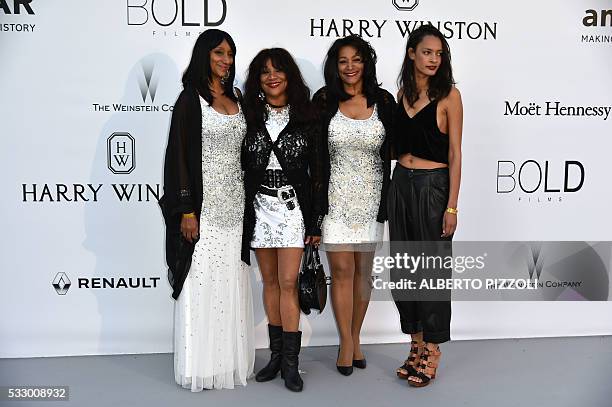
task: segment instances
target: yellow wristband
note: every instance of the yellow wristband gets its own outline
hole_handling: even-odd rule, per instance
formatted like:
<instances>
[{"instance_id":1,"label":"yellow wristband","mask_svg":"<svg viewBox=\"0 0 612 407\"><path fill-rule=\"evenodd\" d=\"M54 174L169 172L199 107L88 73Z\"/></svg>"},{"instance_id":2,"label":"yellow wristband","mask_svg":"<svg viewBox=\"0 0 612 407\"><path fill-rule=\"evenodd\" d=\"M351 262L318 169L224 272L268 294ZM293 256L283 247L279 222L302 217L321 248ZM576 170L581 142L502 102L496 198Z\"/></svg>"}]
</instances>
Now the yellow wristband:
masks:
<instances>
[{"instance_id":1,"label":"yellow wristband","mask_svg":"<svg viewBox=\"0 0 612 407\"><path fill-rule=\"evenodd\" d=\"M451 214L457 214L458 212L459 211L455 208L448 207L445 211Z\"/></svg>"},{"instance_id":2,"label":"yellow wristband","mask_svg":"<svg viewBox=\"0 0 612 407\"><path fill-rule=\"evenodd\" d=\"M194 212L190 212L192 213L187 213L182 215L183 217L188 218L195 218L196 216Z\"/></svg>"}]
</instances>

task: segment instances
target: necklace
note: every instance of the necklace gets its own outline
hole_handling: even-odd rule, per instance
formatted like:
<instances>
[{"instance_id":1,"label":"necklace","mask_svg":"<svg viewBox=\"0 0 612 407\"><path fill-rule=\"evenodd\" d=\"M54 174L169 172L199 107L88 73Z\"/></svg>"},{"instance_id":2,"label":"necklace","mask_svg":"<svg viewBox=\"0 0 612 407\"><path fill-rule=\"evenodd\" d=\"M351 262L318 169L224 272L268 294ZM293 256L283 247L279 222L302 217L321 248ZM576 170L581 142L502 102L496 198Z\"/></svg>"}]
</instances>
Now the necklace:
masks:
<instances>
[{"instance_id":1,"label":"necklace","mask_svg":"<svg viewBox=\"0 0 612 407\"><path fill-rule=\"evenodd\" d=\"M269 106L276 109L280 109L285 107L289 105L288 104L280 105L275 105L271 103L267 102L266 102Z\"/></svg>"}]
</instances>

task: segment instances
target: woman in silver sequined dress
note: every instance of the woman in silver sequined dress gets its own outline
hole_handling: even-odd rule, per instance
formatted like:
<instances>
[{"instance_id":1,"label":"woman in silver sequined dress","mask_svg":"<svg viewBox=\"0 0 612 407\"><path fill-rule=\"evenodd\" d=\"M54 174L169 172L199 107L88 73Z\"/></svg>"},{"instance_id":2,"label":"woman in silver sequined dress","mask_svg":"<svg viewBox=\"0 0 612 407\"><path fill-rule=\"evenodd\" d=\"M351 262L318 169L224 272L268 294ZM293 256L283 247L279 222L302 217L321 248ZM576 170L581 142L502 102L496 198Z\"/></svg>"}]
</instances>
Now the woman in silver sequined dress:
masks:
<instances>
[{"instance_id":1,"label":"woman in silver sequined dress","mask_svg":"<svg viewBox=\"0 0 612 407\"><path fill-rule=\"evenodd\" d=\"M240 146L246 131L246 123L239 99L239 91L232 87L235 72L234 57L236 48L230 35L220 30L206 30L197 40L191 61L183 77L184 88L175 105L166 155L163 204L168 233L181 230L183 240L178 243L176 253L172 252L175 240L167 239L167 258L170 269L170 278L175 292L174 359L175 379L178 384L193 391L206 389L233 388L235 384L245 385L254 368L254 346L252 298L248 266L241 261L241 246L244 191L242 187L243 177L240 162ZM191 264L187 271L179 267L184 246L192 249Z\"/></svg>"},{"instance_id":2,"label":"woman in silver sequined dress","mask_svg":"<svg viewBox=\"0 0 612 407\"><path fill-rule=\"evenodd\" d=\"M374 251L383 238L383 228L386 217L386 192L389 182L391 117L396 104L390 93L379 87L376 77L376 55L369 43L356 35L336 40L328 52L324 69L326 86L318 91L312 101L319 110L323 134L329 151L329 211L322 225L323 250L327 252L332 278L331 290L333 307L340 338L340 345L336 366L342 375L351 375L353 367L366 368L366 361L360 347L360 332L368 306L371 292L371 274Z\"/></svg>"},{"instance_id":3,"label":"woman in silver sequined dress","mask_svg":"<svg viewBox=\"0 0 612 407\"><path fill-rule=\"evenodd\" d=\"M309 91L292 56L284 48L263 49L251 62L245 86L245 109L247 113L248 130L242 147L242 161L245 172L245 217L242 254L244 262L250 262L250 249L254 249L263 281L263 299L268 322L271 356L269 363L256 374L256 381L263 382L273 380L280 370L286 387L293 391L302 391L303 383L298 370L301 335L299 330L300 310L298 302L297 280L304 244L319 244L321 222L327 210L327 195L323 162L322 141L313 117Z\"/></svg>"}]
</instances>

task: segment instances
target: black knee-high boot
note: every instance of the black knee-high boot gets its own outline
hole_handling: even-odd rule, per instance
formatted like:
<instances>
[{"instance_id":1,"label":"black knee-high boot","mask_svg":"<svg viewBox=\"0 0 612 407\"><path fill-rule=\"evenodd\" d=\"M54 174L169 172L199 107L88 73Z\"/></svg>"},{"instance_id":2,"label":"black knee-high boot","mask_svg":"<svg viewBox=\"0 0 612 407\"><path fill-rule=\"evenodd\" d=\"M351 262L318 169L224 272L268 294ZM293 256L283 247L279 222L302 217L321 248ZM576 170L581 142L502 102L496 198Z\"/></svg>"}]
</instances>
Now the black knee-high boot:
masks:
<instances>
[{"instance_id":1,"label":"black knee-high boot","mask_svg":"<svg viewBox=\"0 0 612 407\"><path fill-rule=\"evenodd\" d=\"M257 382L266 382L274 379L280 370L281 366L283 342L283 335L282 326L275 326L268 323L269 343L269 348L271 352L270 360L267 365L258 372L255 378Z\"/></svg>"},{"instance_id":2,"label":"black knee-high boot","mask_svg":"<svg viewBox=\"0 0 612 407\"><path fill-rule=\"evenodd\" d=\"M285 386L290 390L296 392L302 391L303 387L303 382L299 374L299 355L301 344L301 331L293 332L284 332L282 333L283 337L282 352L281 375L285 382Z\"/></svg>"}]
</instances>

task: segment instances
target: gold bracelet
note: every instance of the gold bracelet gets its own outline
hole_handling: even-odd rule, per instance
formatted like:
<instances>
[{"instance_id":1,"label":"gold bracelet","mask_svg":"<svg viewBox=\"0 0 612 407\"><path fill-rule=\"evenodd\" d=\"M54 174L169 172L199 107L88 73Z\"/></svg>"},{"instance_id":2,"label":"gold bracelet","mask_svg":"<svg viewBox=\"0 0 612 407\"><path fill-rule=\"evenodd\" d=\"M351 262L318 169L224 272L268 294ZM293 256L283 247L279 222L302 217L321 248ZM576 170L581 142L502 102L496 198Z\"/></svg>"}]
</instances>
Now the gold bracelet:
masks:
<instances>
[{"instance_id":1,"label":"gold bracelet","mask_svg":"<svg viewBox=\"0 0 612 407\"><path fill-rule=\"evenodd\" d=\"M458 209L456 208L447 207L446 212L447 212L451 214L456 214L458 213Z\"/></svg>"},{"instance_id":2,"label":"gold bracelet","mask_svg":"<svg viewBox=\"0 0 612 407\"><path fill-rule=\"evenodd\" d=\"M188 218L195 218L196 216L194 212L190 212L192 213L186 213L182 215L183 217Z\"/></svg>"}]
</instances>

